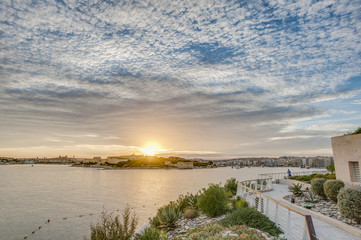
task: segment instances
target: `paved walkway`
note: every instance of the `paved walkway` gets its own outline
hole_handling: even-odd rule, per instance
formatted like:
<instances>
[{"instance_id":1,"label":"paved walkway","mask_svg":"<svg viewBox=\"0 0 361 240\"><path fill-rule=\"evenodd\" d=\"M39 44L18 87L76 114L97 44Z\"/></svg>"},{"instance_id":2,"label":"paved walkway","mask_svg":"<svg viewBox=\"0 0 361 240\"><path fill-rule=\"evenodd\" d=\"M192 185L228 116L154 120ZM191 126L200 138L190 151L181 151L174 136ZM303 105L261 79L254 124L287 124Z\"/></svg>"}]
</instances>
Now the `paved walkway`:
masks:
<instances>
[{"instance_id":1,"label":"paved walkway","mask_svg":"<svg viewBox=\"0 0 361 240\"><path fill-rule=\"evenodd\" d=\"M360 238L345 231L335 226L315 218L312 218L315 228L316 234L319 240L360 240L361 238ZM288 185L282 184L273 184L273 191L262 193L265 195L277 201L280 198L285 195L290 194L288 190Z\"/></svg>"}]
</instances>

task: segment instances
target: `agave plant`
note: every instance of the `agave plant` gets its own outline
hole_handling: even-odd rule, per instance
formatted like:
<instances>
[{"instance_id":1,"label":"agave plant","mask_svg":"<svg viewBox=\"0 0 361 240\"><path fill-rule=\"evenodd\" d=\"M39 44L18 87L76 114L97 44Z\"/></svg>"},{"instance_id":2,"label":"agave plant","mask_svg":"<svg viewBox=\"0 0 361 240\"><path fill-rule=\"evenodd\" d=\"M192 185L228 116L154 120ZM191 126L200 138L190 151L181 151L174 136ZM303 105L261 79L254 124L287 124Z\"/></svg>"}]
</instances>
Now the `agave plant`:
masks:
<instances>
[{"instance_id":1,"label":"agave plant","mask_svg":"<svg viewBox=\"0 0 361 240\"><path fill-rule=\"evenodd\" d=\"M137 233L134 238L136 240L168 240L168 238L165 233L160 230L156 228L147 228L141 233Z\"/></svg>"},{"instance_id":2,"label":"agave plant","mask_svg":"<svg viewBox=\"0 0 361 240\"><path fill-rule=\"evenodd\" d=\"M315 198L316 195L311 191L309 189L307 193L309 193L305 195L306 200L304 201L311 203L316 203L319 201L316 199Z\"/></svg>"},{"instance_id":3,"label":"agave plant","mask_svg":"<svg viewBox=\"0 0 361 240\"><path fill-rule=\"evenodd\" d=\"M303 191L302 190L303 184L298 183L296 184L291 185L293 186L289 186L289 190L296 196L298 196L302 195Z\"/></svg>"},{"instance_id":4,"label":"agave plant","mask_svg":"<svg viewBox=\"0 0 361 240\"><path fill-rule=\"evenodd\" d=\"M199 196L198 194L192 195L194 194L190 194L188 200L189 198L189 206L195 208L197 208L197 204Z\"/></svg>"},{"instance_id":5,"label":"agave plant","mask_svg":"<svg viewBox=\"0 0 361 240\"><path fill-rule=\"evenodd\" d=\"M158 212L156 216L151 220L151 224L155 227L168 230L172 229L176 227L176 222L181 216L181 212L179 208L173 204L170 204L158 210Z\"/></svg>"}]
</instances>

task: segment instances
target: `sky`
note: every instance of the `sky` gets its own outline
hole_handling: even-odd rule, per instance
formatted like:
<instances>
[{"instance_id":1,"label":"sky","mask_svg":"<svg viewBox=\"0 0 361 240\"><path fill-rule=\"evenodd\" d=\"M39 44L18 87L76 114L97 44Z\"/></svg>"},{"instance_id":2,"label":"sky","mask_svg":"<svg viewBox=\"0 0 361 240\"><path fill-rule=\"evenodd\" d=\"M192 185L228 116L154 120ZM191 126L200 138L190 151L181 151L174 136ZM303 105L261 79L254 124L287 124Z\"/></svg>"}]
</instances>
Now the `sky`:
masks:
<instances>
[{"instance_id":1,"label":"sky","mask_svg":"<svg viewBox=\"0 0 361 240\"><path fill-rule=\"evenodd\" d=\"M361 126L361 0L320 1L310 0L284 1L280 0L246 1L183 0L73 1L60 0L46 1L15 1L1 0L0 5L0 156L26 157L67 155L77 157L110 156L142 152L142 148L155 149L158 154L188 157L219 158L254 156L303 156L332 155L331 137L342 135Z\"/></svg>"}]
</instances>

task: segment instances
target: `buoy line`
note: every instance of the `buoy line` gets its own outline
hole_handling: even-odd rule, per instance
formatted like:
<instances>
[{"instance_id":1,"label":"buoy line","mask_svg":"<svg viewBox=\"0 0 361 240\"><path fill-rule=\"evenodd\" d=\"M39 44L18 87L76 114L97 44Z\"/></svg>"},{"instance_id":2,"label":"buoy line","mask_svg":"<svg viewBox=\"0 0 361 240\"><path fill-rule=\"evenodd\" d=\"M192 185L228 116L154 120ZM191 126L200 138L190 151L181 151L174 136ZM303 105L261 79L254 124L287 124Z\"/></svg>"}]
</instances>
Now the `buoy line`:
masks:
<instances>
[{"instance_id":1,"label":"buoy line","mask_svg":"<svg viewBox=\"0 0 361 240\"><path fill-rule=\"evenodd\" d=\"M43 224L39 226L34 230L30 233L32 234L26 235L25 234L24 239L27 239L32 236L38 231L39 231L46 225L51 223L51 219L49 217ZM98 214L100 213L99 212L97 213L81 214L76 216L66 217L65 217L58 219L54 219L57 220L63 220L63 221L72 219L85 217L88 216L93 216ZM103 214L106 211L103 211L99 214ZM118 212L121 210L117 209L115 210Z\"/></svg>"}]
</instances>

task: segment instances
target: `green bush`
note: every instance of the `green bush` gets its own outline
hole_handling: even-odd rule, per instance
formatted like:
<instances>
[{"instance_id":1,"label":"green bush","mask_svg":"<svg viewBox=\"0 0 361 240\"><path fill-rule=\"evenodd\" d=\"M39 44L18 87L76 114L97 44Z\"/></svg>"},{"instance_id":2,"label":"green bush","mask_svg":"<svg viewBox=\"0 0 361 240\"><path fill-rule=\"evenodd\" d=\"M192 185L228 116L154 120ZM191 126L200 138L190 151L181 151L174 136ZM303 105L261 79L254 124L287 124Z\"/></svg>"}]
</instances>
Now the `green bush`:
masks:
<instances>
[{"instance_id":1,"label":"green bush","mask_svg":"<svg viewBox=\"0 0 361 240\"><path fill-rule=\"evenodd\" d=\"M325 179L328 180L332 180L336 179L336 175L331 173L329 174L324 175L326 176Z\"/></svg>"},{"instance_id":2,"label":"green bush","mask_svg":"<svg viewBox=\"0 0 361 240\"><path fill-rule=\"evenodd\" d=\"M296 181L301 181L309 183L316 174L310 174L312 175L297 176L293 176L289 177L289 179L298 180Z\"/></svg>"},{"instance_id":3,"label":"green bush","mask_svg":"<svg viewBox=\"0 0 361 240\"><path fill-rule=\"evenodd\" d=\"M339 192L345 185L343 181L339 180L327 180L324 184L324 192L327 197L333 201L337 202L337 196Z\"/></svg>"},{"instance_id":4,"label":"green bush","mask_svg":"<svg viewBox=\"0 0 361 240\"><path fill-rule=\"evenodd\" d=\"M227 180L224 186L224 188L227 192L231 192L234 195L236 195L238 183L235 178L231 178Z\"/></svg>"},{"instance_id":5,"label":"green bush","mask_svg":"<svg viewBox=\"0 0 361 240\"><path fill-rule=\"evenodd\" d=\"M134 240L168 240L168 239L164 233L160 230L156 228L146 228L142 233L138 234L136 234Z\"/></svg>"},{"instance_id":6,"label":"green bush","mask_svg":"<svg viewBox=\"0 0 361 240\"><path fill-rule=\"evenodd\" d=\"M314 175L312 179L322 178L325 179L325 175L321 174L316 174L315 177Z\"/></svg>"},{"instance_id":7,"label":"green bush","mask_svg":"<svg viewBox=\"0 0 361 240\"><path fill-rule=\"evenodd\" d=\"M159 209L158 208L157 214L155 217L150 220L150 224L154 227L155 227L168 230L173 229L176 227L176 222L181 216L181 212L177 205L175 203L171 202L171 203Z\"/></svg>"},{"instance_id":8,"label":"green bush","mask_svg":"<svg viewBox=\"0 0 361 240\"><path fill-rule=\"evenodd\" d=\"M232 198L234 196L233 192L229 191L227 191L225 192L228 199Z\"/></svg>"},{"instance_id":9,"label":"green bush","mask_svg":"<svg viewBox=\"0 0 361 240\"><path fill-rule=\"evenodd\" d=\"M326 167L327 171L331 172L331 174L334 174L335 172L335 165L334 164L330 164L330 165Z\"/></svg>"},{"instance_id":10,"label":"green bush","mask_svg":"<svg viewBox=\"0 0 361 240\"><path fill-rule=\"evenodd\" d=\"M237 225L246 225L249 227L258 229L264 232L266 232L273 236L277 236L282 233L281 229L278 228L274 222L273 222L266 216L254 209L250 208L239 208L226 216L225 218L220 221L220 225L227 227Z\"/></svg>"},{"instance_id":11,"label":"green bush","mask_svg":"<svg viewBox=\"0 0 361 240\"><path fill-rule=\"evenodd\" d=\"M134 234L136 229L137 221L135 214L131 215L129 207L126 207L122 215L122 221L118 218L120 218L119 214L113 217L112 213L109 214L105 211L102 213L100 222L95 225L91 225L91 240L102 240L106 239L111 240L129 240Z\"/></svg>"},{"instance_id":12,"label":"green bush","mask_svg":"<svg viewBox=\"0 0 361 240\"><path fill-rule=\"evenodd\" d=\"M228 198L224 189L218 185L210 185L208 189L203 189L203 192L200 196L198 200L198 206L200 210L208 216L210 217L214 217L224 214L227 209Z\"/></svg>"},{"instance_id":13,"label":"green bush","mask_svg":"<svg viewBox=\"0 0 361 240\"><path fill-rule=\"evenodd\" d=\"M236 208L245 208L249 207L249 205L247 201L245 200L238 200L235 204Z\"/></svg>"},{"instance_id":14,"label":"green bush","mask_svg":"<svg viewBox=\"0 0 361 240\"><path fill-rule=\"evenodd\" d=\"M337 201L338 207L342 216L355 220L359 225L361 222L361 188L344 188L342 189L341 189L337 197Z\"/></svg>"},{"instance_id":15,"label":"green bush","mask_svg":"<svg viewBox=\"0 0 361 240\"><path fill-rule=\"evenodd\" d=\"M177 200L176 203L176 204L182 212L188 207L197 208L197 203L199 195L198 194L194 195L192 194L188 194L186 195L180 195Z\"/></svg>"},{"instance_id":16,"label":"green bush","mask_svg":"<svg viewBox=\"0 0 361 240\"><path fill-rule=\"evenodd\" d=\"M326 180L322 178L316 178L311 181L311 190L317 195L322 196L320 197L325 197L324 188L324 184Z\"/></svg>"}]
</instances>

